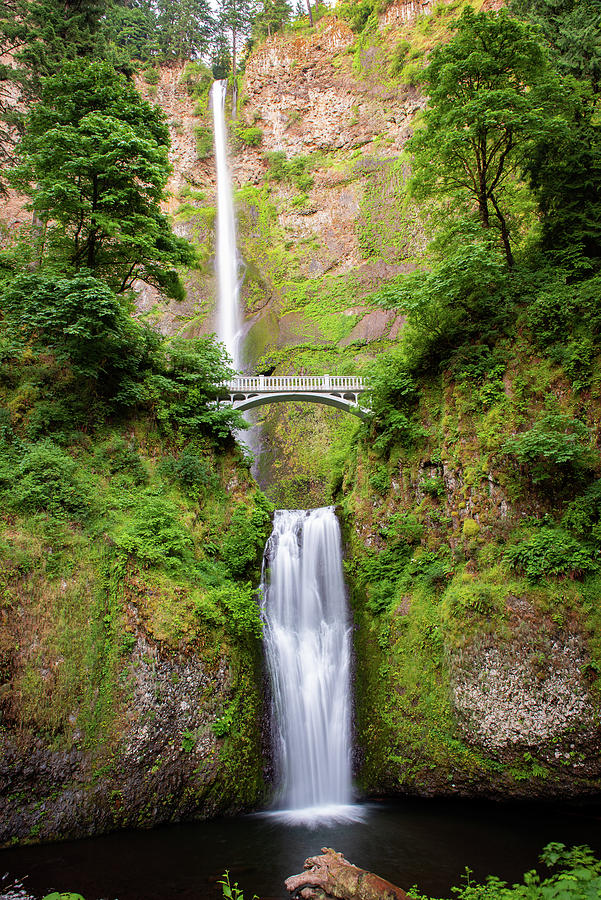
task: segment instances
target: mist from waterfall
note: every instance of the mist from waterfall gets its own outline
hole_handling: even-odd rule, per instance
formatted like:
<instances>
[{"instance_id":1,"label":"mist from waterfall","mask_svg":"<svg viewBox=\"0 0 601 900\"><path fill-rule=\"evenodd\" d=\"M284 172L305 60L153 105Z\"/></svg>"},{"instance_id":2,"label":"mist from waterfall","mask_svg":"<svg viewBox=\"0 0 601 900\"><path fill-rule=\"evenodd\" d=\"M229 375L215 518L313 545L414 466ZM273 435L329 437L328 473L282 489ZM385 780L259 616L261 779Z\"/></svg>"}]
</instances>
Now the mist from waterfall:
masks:
<instances>
[{"instance_id":1,"label":"mist from waterfall","mask_svg":"<svg viewBox=\"0 0 601 900\"><path fill-rule=\"evenodd\" d=\"M266 547L262 588L265 650L272 688L274 724L280 783L278 803L290 820L307 823L330 818L358 818L357 809L352 806L351 758L350 625L342 568L342 552L339 524L332 507L309 510L276 510L272 534Z\"/></svg>"},{"instance_id":2,"label":"mist from waterfall","mask_svg":"<svg viewBox=\"0 0 601 900\"><path fill-rule=\"evenodd\" d=\"M232 185L227 153L225 106L227 81L214 81L211 91L213 116L217 185L217 204L216 269L218 288L217 327L217 335L224 344L233 362L234 369L239 370L241 365L241 332L239 302L239 263L236 244L236 232Z\"/></svg>"}]
</instances>

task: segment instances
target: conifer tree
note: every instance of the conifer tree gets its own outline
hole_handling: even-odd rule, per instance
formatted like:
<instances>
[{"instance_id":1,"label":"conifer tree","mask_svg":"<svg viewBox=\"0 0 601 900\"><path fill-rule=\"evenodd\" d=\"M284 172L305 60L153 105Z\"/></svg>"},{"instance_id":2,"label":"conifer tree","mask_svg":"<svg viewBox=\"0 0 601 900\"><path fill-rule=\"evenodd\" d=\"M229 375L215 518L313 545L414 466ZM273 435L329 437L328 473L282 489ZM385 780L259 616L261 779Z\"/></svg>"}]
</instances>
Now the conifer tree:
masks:
<instances>
[{"instance_id":1,"label":"conifer tree","mask_svg":"<svg viewBox=\"0 0 601 900\"><path fill-rule=\"evenodd\" d=\"M552 141L538 140L534 146L526 167L543 215L543 244L549 250L577 249L591 259L601 260L601 131L597 109L601 85L601 0L513 0L512 9L535 23L547 43L553 63L563 77L566 90L562 108L563 126Z\"/></svg>"},{"instance_id":2,"label":"conifer tree","mask_svg":"<svg viewBox=\"0 0 601 900\"><path fill-rule=\"evenodd\" d=\"M128 60L146 61L157 55L159 49L158 38L158 26L155 6L148 0L113 0L108 9L102 23L107 42L123 54Z\"/></svg>"},{"instance_id":3,"label":"conifer tree","mask_svg":"<svg viewBox=\"0 0 601 900\"><path fill-rule=\"evenodd\" d=\"M215 25L213 14L209 0L156 0L158 39L159 46L165 58L191 59L205 54L209 48Z\"/></svg>"},{"instance_id":4,"label":"conifer tree","mask_svg":"<svg viewBox=\"0 0 601 900\"><path fill-rule=\"evenodd\" d=\"M249 33L252 25L254 10L253 0L220 0L218 11L219 28L229 33L232 53L232 73L235 79L237 74L238 64L238 52L240 39Z\"/></svg>"},{"instance_id":5,"label":"conifer tree","mask_svg":"<svg viewBox=\"0 0 601 900\"><path fill-rule=\"evenodd\" d=\"M288 0L263 0L260 11L253 22L253 36L260 37L270 36L280 30L290 21L291 15L291 9Z\"/></svg>"}]
</instances>

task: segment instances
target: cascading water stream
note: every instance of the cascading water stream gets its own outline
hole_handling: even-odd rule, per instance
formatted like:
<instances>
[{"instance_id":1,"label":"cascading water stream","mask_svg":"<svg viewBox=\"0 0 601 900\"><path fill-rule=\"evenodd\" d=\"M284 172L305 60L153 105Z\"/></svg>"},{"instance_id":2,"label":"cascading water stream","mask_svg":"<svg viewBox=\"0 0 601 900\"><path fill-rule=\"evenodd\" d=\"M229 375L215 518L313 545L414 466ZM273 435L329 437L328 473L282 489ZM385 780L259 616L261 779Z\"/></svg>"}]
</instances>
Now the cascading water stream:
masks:
<instances>
[{"instance_id":1,"label":"cascading water stream","mask_svg":"<svg viewBox=\"0 0 601 900\"><path fill-rule=\"evenodd\" d=\"M211 91L213 118L217 189L216 249L216 269L218 292L217 317L217 335L226 348L232 361L234 370L239 372L243 367L243 354L244 332L240 307L240 260L237 250L235 213L230 170L228 160L225 109L227 81L214 81ZM237 440L248 448L253 458L253 474L257 477L258 458L261 450L261 427L255 424L246 431L236 433ZM255 414L252 412L245 417L250 424L256 422Z\"/></svg>"},{"instance_id":2,"label":"cascading water stream","mask_svg":"<svg viewBox=\"0 0 601 900\"><path fill-rule=\"evenodd\" d=\"M350 738L350 626L343 579L340 531L333 507L310 510L276 510L273 531L266 548L263 584L264 643L271 681L281 788L280 804L289 819L310 823L325 818L357 818L357 811L350 806L352 799Z\"/></svg>"},{"instance_id":3,"label":"cascading water stream","mask_svg":"<svg viewBox=\"0 0 601 900\"><path fill-rule=\"evenodd\" d=\"M217 212L216 265L218 289L217 335L224 344L233 362L234 369L239 370L241 361L240 335L239 286L239 263L236 244L236 230L232 187L227 155L226 126L225 118L226 81L214 81L211 92L213 115L217 184Z\"/></svg>"}]
</instances>

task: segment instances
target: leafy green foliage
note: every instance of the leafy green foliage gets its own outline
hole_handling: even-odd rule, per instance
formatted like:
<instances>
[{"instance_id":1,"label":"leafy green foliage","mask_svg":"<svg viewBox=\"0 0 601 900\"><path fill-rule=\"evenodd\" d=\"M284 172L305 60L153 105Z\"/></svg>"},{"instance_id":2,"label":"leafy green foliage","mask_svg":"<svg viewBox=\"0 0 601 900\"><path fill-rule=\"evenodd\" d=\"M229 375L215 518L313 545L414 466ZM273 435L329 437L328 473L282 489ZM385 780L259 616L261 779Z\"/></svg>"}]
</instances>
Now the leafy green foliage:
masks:
<instances>
[{"instance_id":1,"label":"leafy green foliage","mask_svg":"<svg viewBox=\"0 0 601 900\"><path fill-rule=\"evenodd\" d=\"M552 843L546 846L541 856L541 861L549 867L559 870L543 879L534 869L524 875L523 883L510 886L493 876L489 876L485 883L479 884L473 881L468 869L464 885L452 889L457 900L595 900L601 889L601 863L587 846L568 848L559 843ZM430 900L424 895L418 894L415 890L409 893L410 900Z\"/></svg>"},{"instance_id":2,"label":"leafy green foliage","mask_svg":"<svg viewBox=\"0 0 601 900\"><path fill-rule=\"evenodd\" d=\"M245 426L241 415L227 406L220 407L216 400L221 383L231 375L223 347L211 337L186 341L175 339L168 343L151 329L132 318L130 302L118 297L101 281L84 272L69 279L41 274L19 275L0 297L0 306L5 318L5 333L11 341L9 358L28 358L33 350L45 358L50 352L64 369L57 384L48 383L51 375L44 375L44 394L31 413L29 427L30 436L40 436L58 430L64 431L100 420L106 411L138 406L152 410L161 428L168 433L208 437L217 444L229 441L233 430ZM107 408L97 405L101 397Z\"/></svg>"},{"instance_id":3,"label":"leafy green foliage","mask_svg":"<svg viewBox=\"0 0 601 900\"><path fill-rule=\"evenodd\" d=\"M380 291L376 299L387 308L395 308L407 315L408 319L402 338L402 353L397 354L409 372L419 372L446 361L457 348L463 347L481 336L494 335L503 327L507 314L510 295L508 275L501 257L487 242L473 241L452 252L430 272L411 273Z\"/></svg>"},{"instance_id":4,"label":"leafy green foliage","mask_svg":"<svg viewBox=\"0 0 601 900\"><path fill-rule=\"evenodd\" d=\"M53 892L44 896L43 900L84 900L81 894L70 892Z\"/></svg>"},{"instance_id":5,"label":"leafy green foliage","mask_svg":"<svg viewBox=\"0 0 601 900\"><path fill-rule=\"evenodd\" d=\"M454 565L450 548L444 545L437 551L424 550L417 553L410 562L407 569L407 575L411 580L418 581L432 588L439 589L449 582L454 573Z\"/></svg>"},{"instance_id":6,"label":"leafy green foliage","mask_svg":"<svg viewBox=\"0 0 601 900\"><path fill-rule=\"evenodd\" d=\"M220 407L215 400L220 385L231 376L232 371L225 362L223 347L210 337L189 340L173 339L169 344L165 356L146 380L147 395L159 423L168 433L176 429L188 436L208 435L218 443L229 440L233 430L242 428L245 424L241 414L227 405Z\"/></svg>"},{"instance_id":7,"label":"leafy green foliage","mask_svg":"<svg viewBox=\"0 0 601 900\"><path fill-rule=\"evenodd\" d=\"M510 7L512 12L534 23L542 34L551 51L553 60L560 72L589 82L597 94L601 88L601 3L597 0L512 0Z\"/></svg>"},{"instance_id":8,"label":"leafy green foliage","mask_svg":"<svg viewBox=\"0 0 601 900\"><path fill-rule=\"evenodd\" d=\"M225 614L225 624L228 630L238 638L255 640L262 638L262 625L259 607L254 589L250 583L241 584L230 580L220 586L210 590L207 595L209 602L221 607ZM202 606L199 606L199 614L202 614Z\"/></svg>"},{"instance_id":9,"label":"leafy green foliage","mask_svg":"<svg viewBox=\"0 0 601 900\"><path fill-rule=\"evenodd\" d=\"M339 0L336 9L336 14L348 22L353 31L358 32L362 31L371 15L380 5L379 0L348 0Z\"/></svg>"},{"instance_id":10,"label":"leafy green foliage","mask_svg":"<svg viewBox=\"0 0 601 900\"><path fill-rule=\"evenodd\" d=\"M568 89L563 106L563 127L557 131L553 142L537 141L527 169L543 215L543 244L553 253L559 248L571 250L577 245L586 255L598 261L601 254L601 224L599 216L601 173L601 130L596 112L596 105L601 85L601 4L595 0L512 0L511 8L519 15L533 22L549 48L551 59L561 74Z\"/></svg>"},{"instance_id":11,"label":"leafy green foliage","mask_svg":"<svg viewBox=\"0 0 601 900\"><path fill-rule=\"evenodd\" d=\"M551 414L541 417L529 430L511 437L504 445L503 451L516 457L519 462L526 467L534 484L542 484L581 476L592 468L595 462L595 458L590 449L591 434L588 428L580 421L561 414Z\"/></svg>"},{"instance_id":12,"label":"leafy green foliage","mask_svg":"<svg viewBox=\"0 0 601 900\"><path fill-rule=\"evenodd\" d=\"M579 577L599 571L601 560L600 552L584 545L567 533L564 529L555 527L542 527L533 534L531 538L507 548L504 556L514 568L524 572L530 580L535 581L546 576L564 576Z\"/></svg>"},{"instance_id":13,"label":"leafy green foliage","mask_svg":"<svg viewBox=\"0 0 601 900\"><path fill-rule=\"evenodd\" d=\"M446 489L442 476L435 475L423 479L420 483L419 487L422 492L427 495L437 499L446 495Z\"/></svg>"},{"instance_id":14,"label":"leafy green foliage","mask_svg":"<svg viewBox=\"0 0 601 900\"><path fill-rule=\"evenodd\" d=\"M504 609L504 595L506 590L504 585L493 584L466 574L461 580L453 582L444 596L443 603L447 614L463 624L468 616L491 618L501 613Z\"/></svg>"},{"instance_id":15,"label":"leafy green foliage","mask_svg":"<svg viewBox=\"0 0 601 900\"><path fill-rule=\"evenodd\" d=\"M87 487L81 478L77 465L69 455L49 440L22 449L22 453L17 454L16 449L5 451L0 461L0 487L3 491L4 501L8 507L21 512L46 511L58 518L69 518L79 520L86 518L89 512L91 498Z\"/></svg>"},{"instance_id":16,"label":"leafy green foliage","mask_svg":"<svg viewBox=\"0 0 601 900\"><path fill-rule=\"evenodd\" d=\"M159 465L159 470L162 475L177 481L185 494L193 499L201 501L206 499L207 494L216 495L220 489L220 482L217 474L212 467L210 460L190 450L185 450L177 457L167 456L162 459Z\"/></svg>"},{"instance_id":17,"label":"leafy green foliage","mask_svg":"<svg viewBox=\"0 0 601 900\"><path fill-rule=\"evenodd\" d=\"M579 538L585 540L589 540L601 549L601 480L597 480L582 494L569 503L561 519L561 525Z\"/></svg>"},{"instance_id":18,"label":"leafy green foliage","mask_svg":"<svg viewBox=\"0 0 601 900\"><path fill-rule=\"evenodd\" d=\"M230 572L239 577L246 575L256 564L258 555L264 546L268 535L273 507L261 492L257 492L254 499L254 505L250 508L244 503L239 503L234 508L229 526L223 538L221 546L221 555Z\"/></svg>"},{"instance_id":19,"label":"leafy green foliage","mask_svg":"<svg viewBox=\"0 0 601 900\"><path fill-rule=\"evenodd\" d=\"M236 882L232 885L230 881L229 871L226 871L221 879L216 882L222 886L222 894L225 900L244 900L243 891L238 887L238 883ZM254 894L252 900L259 900L258 896Z\"/></svg>"},{"instance_id":20,"label":"leafy green foliage","mask_svg":"<svg viewBox=\"0 0 601 900\"><path fill-rule=\"evenodd\" d=\"M188 242L175 236L160 207L168 175L168 130L158 109L141 100L133 85L104 61L87 64L67 64L59 74L45 80L41 100L30 112L20 150L21 162L10 175L15 186L31 197L34 210L49 224L45 254L65 254L67 263L76 271L86 268L107 281L114 291L123 292L137 279L150 283L169 296L182 298L182 289L173 265L190 265L195 257Z\"/></svg>"},{"instance_id":21,"label":"leafy green foliage","mask_svg":"<svg viewBox=\"0 0 601 900\"><path fill-rule=\"evenodd\" d=\"M44 348L55 354L59 361L70 363L75 374L101 381L101 388L110 395L125 374L134 375L147 351L144 345L146 336L142 328L131 320L131 304L117 297L106 284L87 273L81 273L70 279L41 274L18 275L7 287L0 300L9 334L16 340L40 350Z\"/></svg>"},{"instance_id":22,"label":"leafy green foliage","mask_svg":"<svg viewBox=\"0 0 601 900\"><path fill-rule=\"evenodd\" d=\"M554 128L554 103L560 91L559 81L553 77L546 64L544 53L529 27L509 17L504 9L497 13L475 13L468 5L456 24L455 33L447 44L436 46L424 75L430 103L424 115L424 127L416 132L409 145L414 154L416 196L452 196L456 204L468 212L475 205L481 226L487 230L493 227L497 230L508 267L513 267L513 252L505 196L510 182L537 136L550 141Z\"/></svg>"},{"instance_id":23,"label":"leafy green foliage","mask_svg":"<svg viewBox=\"0 0 601 900\"><path fill-rule=\"evenodd\" d=\"M213 133L210 127L203 125L199 125L195 127L196 147L196 152L199 159L202 160L207 158L213 154Z\"/></svg>"},{"instance_id":24,"label":"leafy green foliage","mask_svg":"<svg viewBox=\"0 0 601 900\"><path fill-rule=\"evenodd\" d=\"M310 156L298 155L287 160L284 151L273 151L264 155L268 165L268 179L277 182L284 182L292 184L300 191L305 193L312 188L314 181L311 171L313 164Z\"/></svg>"},{"instance_id":25,"label":"leafy green foliage","mask_svg":"<svg viewBox=\"0 0 601 900\"><path fill-rule=\"evenodd\" d=\"M154 493L143 493L135 507L133 518L116 537L116 544L119 550L128 555L135 555L142 563L162 566L168 570L176 570L184 562L191 563L193 559L192 548L192 540L188 532L183 528L177 509L171 501Z\"/></svg>"},{"instance_id":26,"label":"leafy green foliage","mask_svg":"<svg viewBox=\"0 0 601 900\"><path fill-rule=\"evenodd\" d=\"M385 495L390 486L390 477L386 466L380 464L376 469L369 477L369 482L372 489L377 493Z\"/></svg>"},{"instance_id":27,"label":"leafy green foliage","mask_svg":"<svg viewBox=\"0 0 601 900\"><path fill-rule=\"evenodd\" d=\"M416 385L407 365L404 354L396 350L383 355L372 366L368 374L370 388L368 401L373 415L373 427L377 434L373 446L377 453L381 455L385 454L394 443L406 447L411 446L418 434L418 429L412 416L418 398Z\"/></svg>"},{"instance_id":28,"label":"leafy green foliage","mask_svg":"<svg viewBox=\"0 0 601 900\"><path fill-rule=\"evenodd\" d=\"M601 282L600 276L590 273L590 267L575 255L571 254L569 264L564 263L555 267L539 266L537 283L527 309L527 320L536 344L545 350L551 359L565 369L575 388L579 390L589 386L592 375L592 362L601 338L601 312L598 301Z\"/></svg>"},{"instance_id":29,"label":"leafy green foliage","mask_svg":"<svg viewBox=\"0 0 601 900\"><path fill-rule=\"evenodd\" d=\"M241 145L255 147L260 145L262 140L263 134L262 129L256 126L245 126L237 122L234 126L234 134L237 142Z\"/></svg>"},{"instance_id":30,"label":"leafy green foliage","mask_svg":"<svg viewBox=\"0 0 601 900\"><path fill-rule=\"evenodd\" d=\"M132 479L134 484L139 485L148 482L148 473L136 449L122 437L115 435L110 441L99 449L99 455L107 459L111 474L125 474Z\"/></svg>"},{"instance_id":31,"label":"leafy green foliage","mask_svg":"<svg viewBox=\"0 0 601 900\"><path fill-rule=\"evenodd\" d=\"M356 565L355 574L357 581L365 592L367 597L367 609L374 615L378 616L386 612L391 606L397 594L397 586L406 584L404 578L413 549L419 543L424 528L414 515L397 513L391 516L386 526L381 529L381 535L384 539L386 546L368 552Z\"/></svg>"}]
</instances>

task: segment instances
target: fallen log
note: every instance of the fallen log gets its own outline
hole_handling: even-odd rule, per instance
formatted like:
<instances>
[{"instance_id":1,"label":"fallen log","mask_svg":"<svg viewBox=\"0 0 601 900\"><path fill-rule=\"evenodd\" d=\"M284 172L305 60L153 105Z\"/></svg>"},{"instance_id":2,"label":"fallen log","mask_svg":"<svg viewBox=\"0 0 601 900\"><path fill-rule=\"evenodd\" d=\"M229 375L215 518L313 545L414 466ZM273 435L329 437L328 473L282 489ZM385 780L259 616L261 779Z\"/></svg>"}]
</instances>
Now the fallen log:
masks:
<instances>
[{"instance_id":1,"label":"fallen log","mask_svg":"<svg viewBox=\"0 0 601 900\"><path fill-rule=\"evenodd\" d=\"M407 895L402 889L374 874L355 866L345 859L341 853L329 848L322 848L322 855L309 858L305 860L303 873L289 877L285 882L286 888L291 895L291 900L408 900Z\"/></svg>"}]
</instances>

